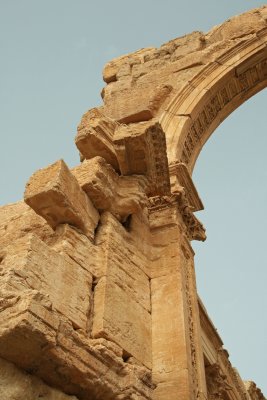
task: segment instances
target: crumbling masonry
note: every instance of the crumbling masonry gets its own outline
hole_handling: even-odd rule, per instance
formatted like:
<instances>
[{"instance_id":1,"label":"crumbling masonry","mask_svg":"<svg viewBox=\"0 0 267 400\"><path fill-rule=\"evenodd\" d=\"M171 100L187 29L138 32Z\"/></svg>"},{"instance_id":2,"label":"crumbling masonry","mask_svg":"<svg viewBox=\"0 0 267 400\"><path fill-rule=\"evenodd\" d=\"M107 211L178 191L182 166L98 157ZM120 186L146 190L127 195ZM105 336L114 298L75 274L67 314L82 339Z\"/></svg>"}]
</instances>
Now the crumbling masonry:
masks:
<instances>
[{"instance_id":1,"label":"crumbling masonry","mask_svg":"<svg viewBox=\"0 0 267 400\"><path fill-rule=\"evenodd\" d=\"M81 156L81 164L70 170L62 159L33 174L27 184L23 201L0 208L0 288L0 400L65 400L69 399L92 400L198 400L263 400L264 396L253 382L243 382L231 364L222 342L197 294L194 267L194 256L190 240L205 240L205 229L193 213L204 208L190 176L202 146L221 122L240 104L267 86L267 6L230 19L207 33L196 32L169 42L158 48L146 48L111 61L104 68L103 106L87 111L82 118L75 141Z\"/></svg>"}]
</instances>

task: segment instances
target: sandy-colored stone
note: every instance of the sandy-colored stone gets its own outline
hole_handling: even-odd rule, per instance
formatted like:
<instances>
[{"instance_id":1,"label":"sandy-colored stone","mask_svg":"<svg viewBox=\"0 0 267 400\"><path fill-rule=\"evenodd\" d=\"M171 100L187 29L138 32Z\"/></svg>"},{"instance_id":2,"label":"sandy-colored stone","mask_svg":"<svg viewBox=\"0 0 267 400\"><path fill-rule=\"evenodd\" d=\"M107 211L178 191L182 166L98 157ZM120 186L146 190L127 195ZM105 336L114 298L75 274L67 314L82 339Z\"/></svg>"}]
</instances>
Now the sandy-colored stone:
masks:
<instances>
[{"instance_id":1,"label":"sandy-colored stone","mask_svg":"<svg viewBox=\"0 0 267 400\"><path fill-rule=\"evenodd\" d=\"M50 240L53 235L53 230L47 223L43 218L38 215L23 201L19 201L19 202L0 207L0 252L13 241L28 234L30 232L34 233L37 236L42 240L46 242Z\"/></svg>"},{"instance_id":2,"label":"sandy-colored stone","mask_svg":"<svg viewBox=\"0 0 267 400\"><path fill-rule=\"evenodd\" d=\"M49 225L54 229L60 224L68 223L75 226L83 231L88 237L93 238L95 229L98 223L99 215L97 211L92 204L90 200L81 189L76 179L71 173L62 159L46 168L37 171L30 179L26 186L24 197L26 203L38 214L45 218Z\"/></svg>"},{"instance_id":3,"label":"sandy-colored stone","mask_svg":"<svg viewBox=\"0 0 267 400\"><path fill-rule=\"evenodd\" d=\"M29 374L23 372L10 363L0 358L0 394L1 400L35 400L41 398L44 400L77 400L77 397L67 395L56 389L50 387L44 383L39 379Z\"/></svg>"},{"instance_id":4,"label":"sandy-colored stone","mask_svg":"<svg viewBox=\"0 0 267 400\"><path fill-rule=\"evenodd\" d=\"M122 286L115 283L110 279L103 277L98 283L95 289L94 318L93 322L92 335L94 338L103 337L116 343L123 349L126 358L132 355L140 362L151 369L151 317L150 313L140 306Z\"/></svg>"},{"instance_id":5,"label":"sandy-colored stone","mask_svg":"<svg viewBox=\"0 0 267 400\"><path fill-rule=\"evenodd\" d=\"M22 291L31 289L36 290L48 296L51 302L53 308L59 311L73 323L75 327L86 329L91 302L92 275L71 259L57 253L51 249L34 235L30 234L18 240L7 248L6 255L2 261L1 266L1 283L5 284L6 288Z\"/></svg>"},{"instance_id":6,"label":"sandy-colored stone","mask_svg":"<svg viewBox=\"0 0 267 400\"><path fill-rule=\"evenodd\" d=\"M150 121L137 124L125 125L118 127L115 133L114 140L115 148L122 174L128 175L133 174L143 174L148 178L150 186L149 195L166 194L169 192L169 180L168 163L165 148L165 137L160 125L160 124L154 121Z\"/></svg>"},{"instance_id":7,"label":"sandy-colored stone","mask_svg":"<svg viewBox=\"0 0 267 400\"><path fill-rule=\"evenodd\" d=\"M83 158L88 159L92 158L96 156L101 156L105 158L117 171L118 169L118 164L115 152L113 146L112 139L117 125L116 122L102 114L100 110L96 109L92 109L87 111L83 116L76 135L75 142Z\"/></svg>"},{"instance_id":8,"label":"sandy-colored stone","mask_svg":"<svg viewBox=\"0 0 267 400\"><path fill-rule=\"evenodd\" d=\"M73 168L72 173L77 179L80 185L90 198L97 209L101 211L109 211L121 221L125 221L128 216L141 212L147 204L147 197L146 193L149 189L149 183L146 177L142 175L123 176L119 176L111 166L101 157L95 157L95 158L83 161L83 163L77 167Z\"/></svg>"},{"instance_id":9,"label":"sandy-colored stone","mask_svg":"<svg viewBox=\"0 0 267 400\"><path fill-rule=\"evenodd\" d=\"M34 174L27 185L23 202L0 207L0 373L0 398L6 400L31 400L42 397L48 400L75 399L83 400L263 400L264 396L253 382L244 382L231 363L222 341L197 294L193 251L190 240L206 240L205 228L193 213L204 208L191 177L195 162L205 142L221 122L246 100L267 86L267 7L264 6L228 20L207 33L197 32L170 41L157 48L143 49L108 62L102 74L107 84L101 93L104 104L85 113L79 126L76 141L83 162L70 171L63 161L59 161Z\"/></svg>"}]
</instances>

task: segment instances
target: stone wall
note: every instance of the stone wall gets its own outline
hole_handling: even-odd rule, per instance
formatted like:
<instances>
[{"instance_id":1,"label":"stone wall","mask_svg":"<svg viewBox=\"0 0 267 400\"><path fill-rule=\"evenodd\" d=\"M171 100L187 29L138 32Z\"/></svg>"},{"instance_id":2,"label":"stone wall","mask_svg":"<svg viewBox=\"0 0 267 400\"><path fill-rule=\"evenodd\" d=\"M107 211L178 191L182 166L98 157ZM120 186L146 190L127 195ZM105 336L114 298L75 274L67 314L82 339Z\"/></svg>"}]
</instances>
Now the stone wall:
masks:
<instances>
[{"instance_id":1,"label":"stone wall","mask_svg":"<svg viewBox=\"0 0 267 400\"><path fill-rule=\"evenodd\" d=\"M0 208L0 370L0 391L4 400L36 399L127 400L145 399L150 400L209 400L213 399L236 400L263 400L263 395L253 382L244 383L229 361L228 355L197 294L194 266L194 253L189 241L206 239L205 228L193 213L204 208L190 176L196 156L213 128L239 104L267 84L266 61L266 6L227 21L206 34L198 32L174 40L156 49L144 49L112 61L105 67L103 75L107 85L103 91L104 106L85 112L78 129L76 143L81 156L81 164L70 170L62 159L34 173L27 183L23 201Z\"/></svg>"}]
</instances>

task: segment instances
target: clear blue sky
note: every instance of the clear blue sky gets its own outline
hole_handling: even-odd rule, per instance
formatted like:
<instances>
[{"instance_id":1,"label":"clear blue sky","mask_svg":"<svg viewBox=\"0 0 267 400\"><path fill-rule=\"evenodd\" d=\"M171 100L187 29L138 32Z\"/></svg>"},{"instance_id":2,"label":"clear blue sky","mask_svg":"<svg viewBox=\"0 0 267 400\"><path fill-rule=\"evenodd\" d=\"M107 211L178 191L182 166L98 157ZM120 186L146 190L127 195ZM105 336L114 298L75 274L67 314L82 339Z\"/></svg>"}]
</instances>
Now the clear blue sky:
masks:
<instances>
[{"instance_id":1,"label":"clear blue sky","mask_svg":"<svg viewBox=\"0 0 267 400\"><path fill-rule=\"evenodd\" d=\"M90 108L101 104L100 91L103 86L101 72L105 63L114 57L148 46L158 46L167 41L195 30L206 31L230 17L263 4L261 1L231 0L186 1L170 0L101 1L79 0L0 0L0 41L1 45L0 82L1 116L0 120L1 156L0 181L1 188L0 205L22 199L25 184L31 174L37 169L63 157L70 167L80 162L74 141L77 125L83 112ZM206 243L195 244L198 285L200 294L229 351L233 365L237 367L243 379L253 379L267 394L266 363L267 332L266 309L266 221L265 207L267 203L266 173L266 151L267 147L266 112L267 94L264 90L237 110L220 126L202 151L195 169L194 180L206 208L199 216L206 226L208 237Z\"/></svg>"}]
</instances>

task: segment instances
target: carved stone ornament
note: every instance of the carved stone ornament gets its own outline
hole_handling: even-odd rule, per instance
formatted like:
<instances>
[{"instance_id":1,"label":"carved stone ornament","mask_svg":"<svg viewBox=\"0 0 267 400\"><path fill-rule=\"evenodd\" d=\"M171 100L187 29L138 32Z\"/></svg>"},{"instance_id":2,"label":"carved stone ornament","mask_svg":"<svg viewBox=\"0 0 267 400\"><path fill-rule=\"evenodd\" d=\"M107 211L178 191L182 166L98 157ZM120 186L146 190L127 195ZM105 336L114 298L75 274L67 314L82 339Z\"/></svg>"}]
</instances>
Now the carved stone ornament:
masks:
<instances>
[{"instance_id":1,"label":"carved stone ornament","mask_svg":"<svg viewBox=\"0 0 267 400\"><path fill-rule=\"evenodd\" d=\"M227 377L222 371L220 367L217 363L212 364L207 367L206 368L206 374L207 386L209 398L211 400L224 399L224 393L228 391L232 390L232 386L227 382Z\"/></svg>"}]
</instances>

